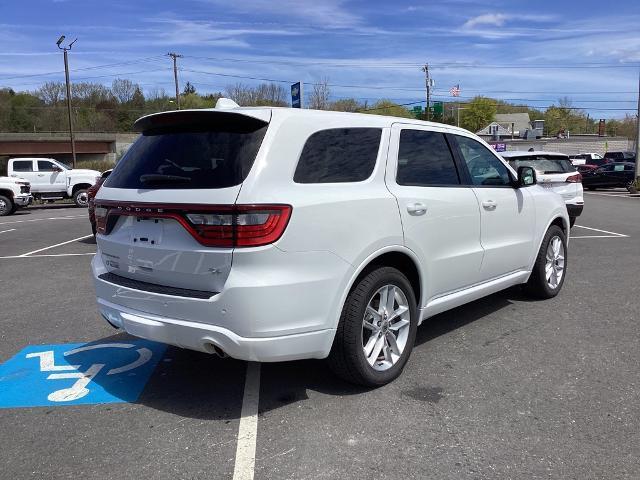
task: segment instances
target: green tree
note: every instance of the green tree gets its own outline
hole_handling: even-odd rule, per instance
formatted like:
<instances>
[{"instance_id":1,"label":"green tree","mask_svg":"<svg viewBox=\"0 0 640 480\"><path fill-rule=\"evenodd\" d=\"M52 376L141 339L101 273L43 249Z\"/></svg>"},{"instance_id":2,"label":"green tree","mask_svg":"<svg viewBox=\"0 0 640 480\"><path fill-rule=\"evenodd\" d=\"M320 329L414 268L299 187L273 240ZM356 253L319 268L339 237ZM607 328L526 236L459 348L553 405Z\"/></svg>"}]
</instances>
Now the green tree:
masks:
<instances>
[{"instance_id":1,"label":"green tree","mask_svg":"<svg viewBox=\"0 0 640 480\"><path fill-rule=\"evenodd\" d=\"M363 112L371 114L393 116L405 118L415 118L412 112L411 112L403 106L399 105L389 100L384 99L377 102L371 107Z\"/></svg>"},{"instance_id":2,"label":"green tree","mask_svg":"<svg viewBox=\"0 0 640 480\"><path fill-rule=\"evenodd\" d=\"M183 91L183 95L195 94L196 92L196 90L194 86L188 81L187 81L184 87Z\"/></svg>"},{"instance_id":3,"label":"green tree","mask_svg":"<svg viewBox=\"0 0 640 480\"><path fill-rule=\"evenodd\" d=\"M477 96L470 101L465 108L467 109L461 111L461 127L473 132L475 132L485 127L494 120L497 109L495 100L487 97Z\"/></svg>"}]
</instances>

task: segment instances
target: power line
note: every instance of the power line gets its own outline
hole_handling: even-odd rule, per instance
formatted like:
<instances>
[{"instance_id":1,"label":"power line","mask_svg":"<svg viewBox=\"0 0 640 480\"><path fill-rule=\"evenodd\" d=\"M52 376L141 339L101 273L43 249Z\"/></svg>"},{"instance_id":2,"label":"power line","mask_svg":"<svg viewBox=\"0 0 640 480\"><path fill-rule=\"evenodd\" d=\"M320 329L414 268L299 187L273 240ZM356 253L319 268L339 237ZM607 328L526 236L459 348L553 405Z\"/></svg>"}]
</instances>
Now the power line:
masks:
<instances>
[{"instance_id":1,"label":"power line","mask_svg":"<svg viewBox=\"0 0 640 480\"><path fill-rule=\"evenodd\" d=\"M161 55L155 55L157 56L145 57L129 61L86 67L74 69L71 69L70 72L74 72L86 71L104 68L108 68L116 66L121 66L134 64L147 62L155 60L162 57ZM20 75L5 77L0 77L0 81L24 78L28 78L44 76L63 74L65 73L63 69L62 71L48 72L34 74Z\"/></svg>"}]
</instances>

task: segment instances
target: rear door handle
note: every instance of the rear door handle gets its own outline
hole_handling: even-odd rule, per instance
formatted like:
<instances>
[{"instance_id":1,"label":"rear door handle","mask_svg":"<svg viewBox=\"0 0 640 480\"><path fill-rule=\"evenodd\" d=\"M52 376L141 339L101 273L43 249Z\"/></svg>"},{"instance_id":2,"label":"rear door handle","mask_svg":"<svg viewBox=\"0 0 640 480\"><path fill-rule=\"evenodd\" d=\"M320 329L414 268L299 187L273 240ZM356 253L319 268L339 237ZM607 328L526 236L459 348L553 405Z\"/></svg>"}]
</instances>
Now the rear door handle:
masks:
<instances>
[{"instance_id":1,"label":"rear door handle","mask_svg":"<svg viewBox=\"0 0 640 480\"><path fill-rule=\"evenodd\" d=\"M483 208L486 210L492 211L496 209L497 205L497 203L493 200L485 200L487 201L483 201L482 204Z\"/></svg>"},{"instance_id":2,"label":"rear door handle","mask_svg":"<svg viewBox=\"0 0 640 480\"><path fill-rule=\"evenodd\" d=\"M426 205L425 205L421 203L413 203L415 204L411 204L407 205L407 210L410 215L418 216L423 215L426 213L427 209Z\"/></svg>"}]
</instances>

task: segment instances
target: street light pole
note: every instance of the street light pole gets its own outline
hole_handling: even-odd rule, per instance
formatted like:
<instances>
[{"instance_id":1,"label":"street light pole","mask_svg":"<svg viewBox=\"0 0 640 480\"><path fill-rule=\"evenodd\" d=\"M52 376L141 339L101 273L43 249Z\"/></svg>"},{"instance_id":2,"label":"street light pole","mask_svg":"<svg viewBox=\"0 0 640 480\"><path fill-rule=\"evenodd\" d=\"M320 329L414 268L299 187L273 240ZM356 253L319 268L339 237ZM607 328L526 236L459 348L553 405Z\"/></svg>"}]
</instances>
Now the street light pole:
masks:
<instances>
[{"instance_id":1,"label":"street light pole","mask_svg":"<svg viewBox=\"0 0 640 480\"><path fill-rule=\"evenodd\" d=\"M636 183L640 183L640 74L639 72L638 98L636 134L635 157L635 167Z\"/></svg>"},{"instance_id":2,"label":"street light pole","mask_svg":"<svg viewBox=\"0 0 640 480\"><path fill-rule=\"evenodd\" d=\"M76 155L74 133L73 126L70 83L68 61L68 49L69 51L77 40L77 38L66 47L62 47L61 45L65 38L63 34L56 43L59 49L63 50L64 58L65 73L66 93L70 138L72 158L72 167L76 169Z\"/></svg>"}]
</instances>

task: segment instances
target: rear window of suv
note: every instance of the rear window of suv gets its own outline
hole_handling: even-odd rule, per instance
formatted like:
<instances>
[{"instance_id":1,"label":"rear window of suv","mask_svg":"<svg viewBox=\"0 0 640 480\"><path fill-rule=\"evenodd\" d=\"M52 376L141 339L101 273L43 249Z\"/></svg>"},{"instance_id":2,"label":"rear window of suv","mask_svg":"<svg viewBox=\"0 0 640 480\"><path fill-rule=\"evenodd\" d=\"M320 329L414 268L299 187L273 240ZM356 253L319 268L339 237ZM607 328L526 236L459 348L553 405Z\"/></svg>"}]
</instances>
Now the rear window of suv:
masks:
<instances>
[{"instance_id":1,"label":"rear window of suv","mask_svg":"<svg viewBox=\"0 0 640 480\"><path fill-rule=\"evenodd\" d=\"M195 116L167 115L166 119L153 119L143 124L148 127L126 153L105 182L105 186L112 188L143 189L150 188L175 189L212 189L236 186L243 182L252 167L268 126L266 122L244 116L221 113Z\"/></svg>"},{"instance_id":2,"label":"rear window of suv","mask_svg":"<svg viewBox=\"0 0 640 480\"><path fill-rule=\"evenodd\" d=\"M310 136L304 146L294 176L294 183L336 183L364 181L371 176L377 159L382 130L378 128L338 128L319 131Z\"/></svg>"},{"instance_id":3,"label":"rear window of suv","mask_svg":"<svg viewBox=\"0 0 640 480\"><path fill-rule=\"evenodd\" d=\"M529 166L533 168L538 172L544 174L554 174L567 173L576 171L568 157L556 155L530 155L514 158L509 158L509 164L516 170L522 166Z\"/></svg>"}]
</instances>

